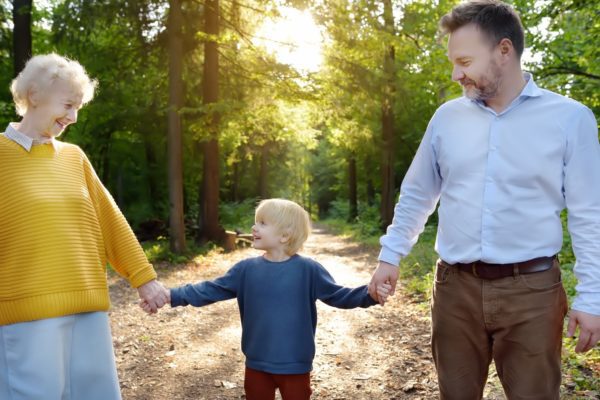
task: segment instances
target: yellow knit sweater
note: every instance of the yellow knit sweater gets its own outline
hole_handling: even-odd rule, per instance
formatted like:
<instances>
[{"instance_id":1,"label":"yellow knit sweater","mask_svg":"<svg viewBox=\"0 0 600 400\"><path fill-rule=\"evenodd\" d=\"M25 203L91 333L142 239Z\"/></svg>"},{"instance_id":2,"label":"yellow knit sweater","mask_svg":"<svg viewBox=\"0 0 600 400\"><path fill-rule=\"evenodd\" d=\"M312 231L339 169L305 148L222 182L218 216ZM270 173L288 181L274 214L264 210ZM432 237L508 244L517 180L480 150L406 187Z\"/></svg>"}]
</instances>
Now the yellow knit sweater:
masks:
<instances>
[{"instance_id":1,"label":"yellow knit sweater","mask_svg":"<svg viewBox=\"0 0 600 400\"><path fill-rule=\"evenodd\" d=\"M107 261L136 288L156 278L156 273L144 254L130 227L111 196L102 184L82 150L74 145L56 141L56 149L50 144L33 146L30 153L11 140L0 134L0 325L56 317L84 312L108 310L110 306L106 273Z\"/></svg>"}]
</instances>

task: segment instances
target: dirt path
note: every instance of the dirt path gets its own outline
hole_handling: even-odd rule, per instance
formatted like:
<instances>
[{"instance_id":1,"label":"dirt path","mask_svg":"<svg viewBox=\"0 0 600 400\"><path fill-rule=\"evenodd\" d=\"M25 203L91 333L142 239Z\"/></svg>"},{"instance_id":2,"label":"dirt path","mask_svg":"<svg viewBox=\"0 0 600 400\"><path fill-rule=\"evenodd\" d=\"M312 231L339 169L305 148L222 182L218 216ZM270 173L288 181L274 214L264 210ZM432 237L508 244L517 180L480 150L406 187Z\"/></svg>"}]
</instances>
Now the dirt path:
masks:
<instances>
[{"instance_id":1,"label":"dirt path","mask_svg":"<svg viewBox=\"0 0 600 400\"><path fill-rule=\"evenodd\" d=\"M241 330L236 302L232 300L201 308L185 307L170 309L167 305L157 316L147 317L137 306L136 293L122 280L111 278L111 293L114 307L111 316L117 362L124 400L161 399L243 399L243 381L244 359L240 349ZM384 307L376 306L368 309L338 310L319 303L319 321L316 338L317 350L312 377L315 399L339 400L380 399L437 399L436 379L429 348L429 322L427 310L399 293ZM304 254L315 258L325 266L338 282L347 286L367 284L376 262L376 253L347 240L317 229L308 241ZM186 266L158 268L160 279L169 286L215 278L223 273L237 261L260 253L251 248L228 254L211 253Z\"/></svg>"}]
</instances>

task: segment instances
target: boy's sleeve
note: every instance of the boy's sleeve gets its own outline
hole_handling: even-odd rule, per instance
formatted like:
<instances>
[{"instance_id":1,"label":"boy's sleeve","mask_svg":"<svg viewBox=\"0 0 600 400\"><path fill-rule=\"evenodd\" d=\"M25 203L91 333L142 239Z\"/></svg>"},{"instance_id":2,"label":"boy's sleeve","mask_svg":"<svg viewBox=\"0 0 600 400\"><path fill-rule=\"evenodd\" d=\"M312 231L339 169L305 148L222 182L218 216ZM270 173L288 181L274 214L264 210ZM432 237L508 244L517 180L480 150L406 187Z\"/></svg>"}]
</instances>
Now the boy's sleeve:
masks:
<instances>
[{"instance_id":1,"label":"boy's sleeve","mask_svg":"<svg viewBox=\"0 0 600 400\"><path fill-rule=\"evenodd\" d=\"M179 287L170 289L171 303L171 307L192 305L198 307L211 304L220 301L236 298L239 289L241 263L233 267L223 276L211 281L205 281L194 284L189 284Z\"/></svg>"},{"instance_id":2,"label":"boy's sleeve","mask_svg":"<svg viewBox=\"0 0 600 400\"><path fill-rule=\"evenodd\" d=\"M378 303L368 293L368 289L366 285L355 288L349 288L338 285L334 279L324 267L317 263L315 277L315 294L316 298L331 306L338 308L348 309L360 307L365 309Z\"/></svg>"}]
</instances>

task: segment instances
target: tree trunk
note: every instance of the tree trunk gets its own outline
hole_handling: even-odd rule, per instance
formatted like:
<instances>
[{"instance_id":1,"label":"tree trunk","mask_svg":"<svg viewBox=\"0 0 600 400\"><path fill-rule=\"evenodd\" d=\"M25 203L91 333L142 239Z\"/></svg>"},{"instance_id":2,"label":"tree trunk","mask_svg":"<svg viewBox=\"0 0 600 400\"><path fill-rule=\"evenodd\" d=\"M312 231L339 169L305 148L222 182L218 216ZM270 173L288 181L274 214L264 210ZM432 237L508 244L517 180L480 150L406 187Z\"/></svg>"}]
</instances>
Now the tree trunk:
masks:
<instances>
[{"instance_id":1,"label":"tree trunk","mask_svg":"<svg viewBox=\"0 0 600 400\"><path fill-rule=\"evenodd\" d=\"M32 21L31 14L33 5L31 0L13 0L13 42L14 76L16 77L22 70L29 59L32 55L32 38L31 29Z\"/></svg>"},{"instance_id":2,"label":"tree trunk","mask_svg":"<svg viewBox=\"0 0 600 400\"><path fill-rule=\"evenodd\" d=\"M232 171L230 190L230 200L234 202L238 202L239 200L239 169L240 161L234 161L232 167L231 165Z\"/></svg>"},{"instance_id":3,"label":"tree trunk","mask_svg":"<svg viewBox=\"0 0 600 400\"><path fill-rule=\"evenodd\" d=\"M158 170L162 175L163 171L161 167L160 170L157 165L158 163L155 147L155 137L148 131L142 131L142 139L144 143L144 147L146 163L146 175L150 198L150 204L153 216L155 216L157 212L156 204L160 201L162 193L161 186L158 180ZM156 111L150 111L150 115L156 115ZM155 107L151 107L151 109L156 109Z\"/></svg>"},{"instance_id":4,"label":"tree trunk","mask_svg":"<svg viewBox=\"0 0 600 400\"><path fill-rule=\"evenodd\" d=\"M388 45L384 59L384 78L382 102L382 159L381 163L382 183L381 206L381 219L382 229L385 230L391 223L393 218L394 204L394 144L394 97L395 91L394 87L395 75L395 49L393 44ZM394 35L394 21L391 0L384 0L384 20L385 30L390 34Z\"/></svg>"},{"instance_id":5,"label":"tree trunk","mask_svg":"<svg viewBox=\"0 0 600 400\"><path fill-rule=\"evenodd\" d=\"M366 192L367 198L367 202L369 206L373 206L375 203L375 194L376 196L375 186L372 179L368 177L367 182Z\"/></svg>"},{"instance_id":6,"label":"tree trunk","mask_svg":"<svg viewBox=\"0 0 600 400\"><path fill-rule=\"evenodd\" d=\"M358 215L357 185L357 176L356 159L354 155L351 155L348 160L348 181L349 185L348 190L349 205L349 209L348 222L355 222Z\"/></svg>"},{"instance_id":7,"label":"tree trunk","mask_svg":"<svg viewBox=\"0 0 600 400\"><path fill-rule=\"evenodd\" d=\"M219 148L218 144L219 114L210 106L219 101L219 68L218 49L216 39L219 33L219 0L205 0L205 33L209 36L204 45L203 92L203 103L209 111L207 125L209 132L209 140L204 145L203 191L200 218L202 218L200 223L201 231L200 235L201 241L211 241L220 242L224 236L224 230L220 227L218 210L219 202Z\"/></svg>"},{"instance_id":8,"label":"tree trunk","mask_svg":"<svg viewBox=\"0 0 600 400\"><path fill-rule=\"evenodd\" d=\"M178 255L186 250L184 216L183 191L182 148L182 133L181 118L179 111L183 104L183 85L182 74L183 70L182 59L183 52L181 27L182 23L182 14L180 0L169 0L168 35L169 61L169 98L168 121L168 175L169 197L169 222L170 250Z\"/></svg>"},{"instance_id":9,"label":"tree trunk","mask_svg":"<svg viewBox=\"0 0 600 400\"><path fill-rule=\"evenodd\" d=\"M268 199L268 153L269 149L268 148L268 144L264 144L261 148L261 154L259 172L258 189L259 199Z\"/></svg>"}]
</instances>

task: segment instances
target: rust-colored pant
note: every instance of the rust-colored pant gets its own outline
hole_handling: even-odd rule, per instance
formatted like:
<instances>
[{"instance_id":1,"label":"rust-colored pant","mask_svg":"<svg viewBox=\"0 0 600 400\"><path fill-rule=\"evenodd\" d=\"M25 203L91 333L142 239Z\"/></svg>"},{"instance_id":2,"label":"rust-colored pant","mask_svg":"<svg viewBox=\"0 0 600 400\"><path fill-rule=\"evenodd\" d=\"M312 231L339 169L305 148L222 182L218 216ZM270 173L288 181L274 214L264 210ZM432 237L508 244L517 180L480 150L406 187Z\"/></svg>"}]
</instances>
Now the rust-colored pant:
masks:
<instances>
[{"instance_id":1,"label":"rust-colored pant","mask_svg":"<svg viewBox=\"0 0 600 400\"><path fill-rule=\"evenodd\" d=\"M312 392L310 385L310 373L300 374L273 374L251 369L246 367L244 386L247 400L273 400L275 397L275 392L278 387L283 400L309 400L311 396Z\"/></svg>"},{"instance_id":2,"label":"rust-colored pant","mask_svg":"<svg viewBox=\"0 0 600 400\"><path fill-rule=\"evenodd\" d=\"M558 400L561 377L561 354L563 322L568 307L565 292L562 284L558 261L547 271L492 280L481 279L468 272L459 270L441 261L437 262L432 304L432 350L437 371L441 400L472 400L481 399L491 361L494 360L500 381L509 400Z\"/></svg>"}]
</instances>

